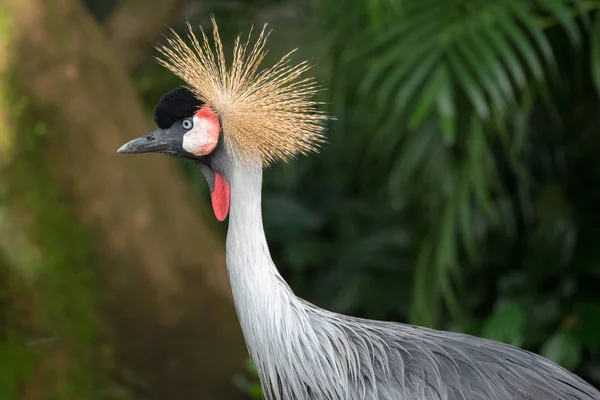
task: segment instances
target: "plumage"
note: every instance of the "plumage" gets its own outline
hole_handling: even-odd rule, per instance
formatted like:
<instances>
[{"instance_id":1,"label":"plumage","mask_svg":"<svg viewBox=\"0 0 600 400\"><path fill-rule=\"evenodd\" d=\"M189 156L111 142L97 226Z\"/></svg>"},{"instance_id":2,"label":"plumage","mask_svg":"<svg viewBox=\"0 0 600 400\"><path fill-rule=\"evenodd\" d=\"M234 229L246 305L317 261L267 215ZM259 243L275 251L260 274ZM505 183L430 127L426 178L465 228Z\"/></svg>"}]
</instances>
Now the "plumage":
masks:
<instances>
[{"instance_id":1,"label":"plumage","mask_svg":"<svg viewBox=\"0 0 600 400\"><path fill-rule=\"evenodd\" d=\"M251 50L248 42L236 41L232 65L227 68L216 24L213 20L216 51L212 51L205 34L201 44L190 30L191 48L178 36L169 40L171 48L162 48L164 65L187 82L191 89L176 89L161 100L155 116L160 129L123 145L119 151L123 153L159 152L189 159L200 165L209 185L215 213L220 220L225 218L229 209L229 227L227 235L226 262L236 309L249 352L255 364L267 399L313 400L600 400L600 393L580 378L541 356L501 343L462 334L439 331L397 323L360 319L327 311L297 297L280 275L271 258L262 223L261 194L263 167L268 163L315 149L322 138L323 123L327 117L316 109L316 103L310 99L317 89L312 80L299 77L309 67L303 63L290 67L288 55L274 66L259 72L258 67L264 56L266 35L264 27ZM211 108L221 121L223 139L208 152L187 151L182 145L190 133L201 140L203 135L213 135L205 127L203 112L197 113L199 106Z\"/></svg>"},{"instance_id":2,"label":"plumage","mask_svg":"<svg viewBox=\"0 0 600 400\"><path fill-rule=\"evenodd\" d=\"M259 157L264 165L316 150L323 139L324 122L329 117L317 108L318 102L311 99L320 89L312 77L301 78L310 67L305 61L295 65L290 64L291 51L283 57L274 66L259 70L266 53L265 47L268 35L265 24L252 46L252 29L244 42L239 35L234 44L232 62L227 64L216 21L212 18L213 28L213 47L203 30L200 42L188 24L188 34L189 46L175 31L168 41L169 47L158 48L164 57L158 61L186 82L199 99L210 105L221 121L227 145L235 159Z\"/></svg>"},{"instance_id":3,"label":"plumage","mask_svg":"<svg viewBox=\"0 0 600 400\"><path fill-rule=\"evenodd\" d=\"M234 168L232 176L231 211L227 241L227 264L236 307L249 350L256 365L267 399L370 400L599 400L600 393L580 378L543 357L503 343L457 333L439 331L397 323L360 319L324 310L295 296L278 272L271 258L262 225L261 210L261 186L262 172L259 166L246 165Z\"/></svg>"},{"instance_id":4,"label":"plumage","mask_svg":"<svg viewBox=\"0 0 600 400\"><path fill-rule=\"evenodd\" d=\"M193 93L185 88L181 87L169 92L162 97L156 107L154 115L154 121L159 128L165 129L169 127L177 121L194 114L196 112L204 105Z\"/></svg>"}]
</instances>

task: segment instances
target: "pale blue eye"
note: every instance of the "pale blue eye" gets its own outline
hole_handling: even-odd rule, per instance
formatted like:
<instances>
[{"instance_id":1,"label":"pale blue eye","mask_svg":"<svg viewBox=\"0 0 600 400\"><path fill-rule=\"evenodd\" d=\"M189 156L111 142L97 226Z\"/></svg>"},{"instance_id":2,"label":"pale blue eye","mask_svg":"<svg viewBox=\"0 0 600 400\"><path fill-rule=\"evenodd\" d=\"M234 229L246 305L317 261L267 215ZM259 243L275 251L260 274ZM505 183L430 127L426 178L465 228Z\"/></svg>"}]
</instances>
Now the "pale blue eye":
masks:
<instances>
[{"instance_id":1,"label":"pale blue eye","mask_svg":"<svg viewBox=\"0 0 600 400\"><path fill-rule=\"evenodd\" d=\"M193 126L192 121L188 119L186 119L182 121L182 125L183 129L188 130L190 130Z\"/></svg>"}]
</instances>

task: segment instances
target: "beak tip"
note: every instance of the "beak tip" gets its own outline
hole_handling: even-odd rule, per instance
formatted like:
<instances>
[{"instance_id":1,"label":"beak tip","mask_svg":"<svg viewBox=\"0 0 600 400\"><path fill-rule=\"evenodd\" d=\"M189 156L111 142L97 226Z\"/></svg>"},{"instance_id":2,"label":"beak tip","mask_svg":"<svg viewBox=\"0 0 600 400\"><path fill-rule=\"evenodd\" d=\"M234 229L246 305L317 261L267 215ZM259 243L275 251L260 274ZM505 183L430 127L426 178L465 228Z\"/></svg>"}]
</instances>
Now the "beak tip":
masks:
<instances>
[{"instance_id":1,"label":"beak tip","mask_svg":"<svg viewBox=\"0 0 600 400\"><path fill-rule=\"evenodd\" d=\"M129 146L129 143L127 143L123 145L117 150L118 155L119 154L127 154L131 153L131 146Z\"/></svg>"}]
</instances>

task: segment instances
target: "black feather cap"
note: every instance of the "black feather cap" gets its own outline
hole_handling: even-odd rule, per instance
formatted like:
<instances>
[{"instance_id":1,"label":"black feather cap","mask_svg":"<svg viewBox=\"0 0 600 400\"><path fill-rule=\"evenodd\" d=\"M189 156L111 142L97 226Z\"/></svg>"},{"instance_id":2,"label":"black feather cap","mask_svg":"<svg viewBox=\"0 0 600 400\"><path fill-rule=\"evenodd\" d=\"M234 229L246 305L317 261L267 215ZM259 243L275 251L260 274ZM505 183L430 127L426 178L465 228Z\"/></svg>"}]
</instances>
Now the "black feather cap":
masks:
<instances>
[{"instance_id":1,"label":"black feather cap","mask_svg":"<svg viewBox=\"0 0 600 400\"><path fill-rule=\"evenodd\" d=\"M190 117L196 113L204 104L202 101L198 100L194 94L186 87L179 87L165 94L160 100L155 110L154 116L154 120L157 126L162 129L167 129L174 123L179 120L185 118Z\"/></svg>"}]
</instances>

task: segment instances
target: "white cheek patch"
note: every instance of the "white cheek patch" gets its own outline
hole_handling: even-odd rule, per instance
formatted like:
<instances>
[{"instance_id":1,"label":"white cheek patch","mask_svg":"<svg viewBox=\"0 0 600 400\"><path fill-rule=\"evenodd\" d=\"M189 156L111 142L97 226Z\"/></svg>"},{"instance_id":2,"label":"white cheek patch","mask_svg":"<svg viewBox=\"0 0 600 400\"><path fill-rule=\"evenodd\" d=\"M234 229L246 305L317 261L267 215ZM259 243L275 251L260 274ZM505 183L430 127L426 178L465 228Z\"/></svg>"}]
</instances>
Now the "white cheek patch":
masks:
<instances>
[{"instance_id":1,"label":"white cheek patch","mask_svg":"<svg viewBox=\"0 0 600 400\"><path fill-rule=\"evenodd\" d=\"M218 142L219 136L219 126L217 122L216 125L214 119L193 116L193 128L185 134L184 133L182 146L184 150L197 156L201 156L206 155L213 151Z\"/></svg>"}]
</instances>

